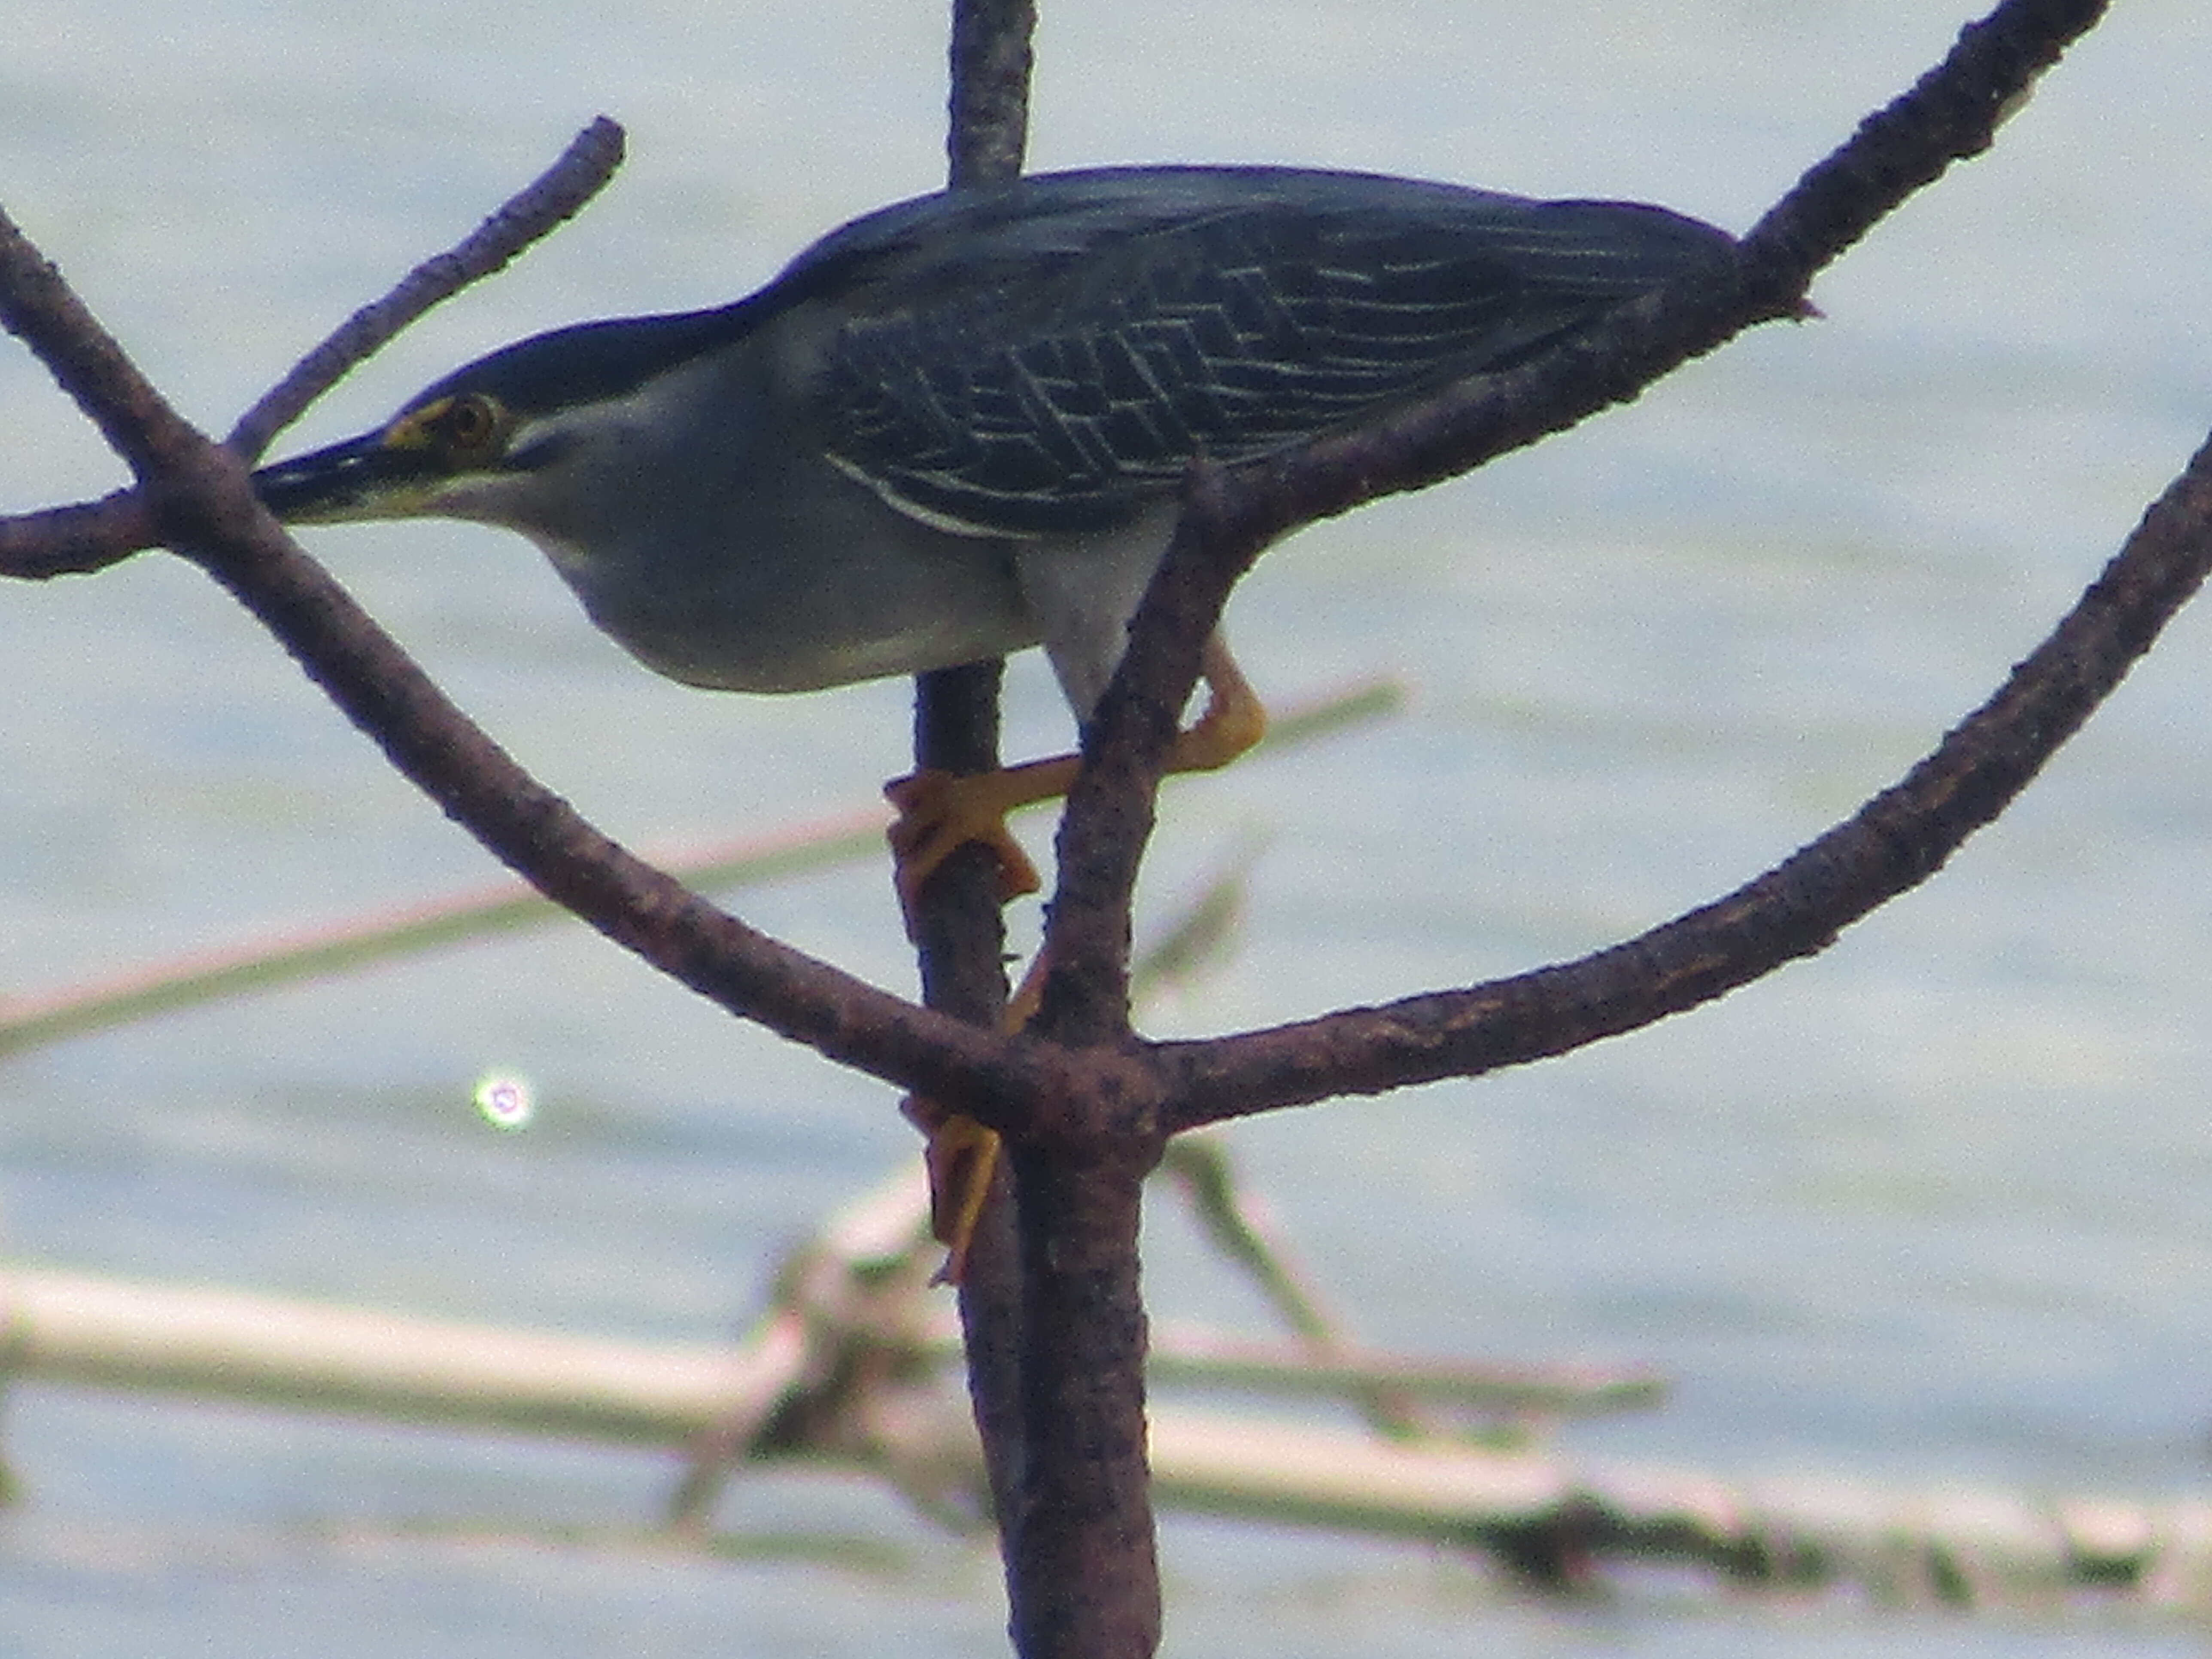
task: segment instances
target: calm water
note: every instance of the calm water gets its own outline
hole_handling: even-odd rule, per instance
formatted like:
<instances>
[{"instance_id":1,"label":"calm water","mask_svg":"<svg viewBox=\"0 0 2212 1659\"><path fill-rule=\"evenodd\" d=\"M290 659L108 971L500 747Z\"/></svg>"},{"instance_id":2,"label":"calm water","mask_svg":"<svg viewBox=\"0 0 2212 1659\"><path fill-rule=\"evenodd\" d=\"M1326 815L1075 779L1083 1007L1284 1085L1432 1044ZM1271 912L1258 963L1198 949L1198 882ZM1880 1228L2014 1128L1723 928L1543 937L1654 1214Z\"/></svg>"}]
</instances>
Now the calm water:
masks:
<instances>
[{"instance_id":1,"label":"calm water","mask_svg":"<svg viewBox=\"0 0 2212 1659\"><path fill-rule=\"evenodd\" d=\"M1917 203L1820 283L1821 324L1766 330L1586 431L1446 489L1317 530L1270 558L1232 611L1241 656L1279 698L1395 672L1416 701L1388 730L1176 789L1152 871L1152 915L1259 844L1242 951L1153 1023L1184 1033L1264 1023L1567 956L1651 923L1767 866L1895 775L2028 650L2202 437L2212 406L2203 117L2212 15L2185 0L2136 0L2052 77L1992 154ZM2202 1492L2212 1396L2212 1158L2210 612L2191 615L2016 811L1937 880L1809 963L1690 1018L1518 1074L1245 1126L1236 1146L1367 1340L1441 1354L1650 1360L1680 1380L1669 1410L1573 1437L1591 1455L2040 1491ZM0 79L0 196L190 414L218 427L336 319L487 210L602 109L629 124L634 160L584 222L415 332L316 414L301 441L351 431L463 356L557 321L728 298L833 222L933 183L939 167L939 9L815 0L728 7L372 7L15 0ZM591 938L548 936L56 1048L0 1064L0 1250L27 1261L620 1334L708 1336L742 1321L776 1251L913 1149L882 1091L725 1020ZM978 1653L1000 1639L994 1568L871 1490L779 1479L741 1489L722 1517L738 1537L801 1540L739 1562L669 1559L624 1541L671 1479L658 1459L16 1389L4 1442L30 1500L0 1522L0 1652L41 1656ZM1379 167L1545 193L1651 198L1735 228L1940 53L1964 14L1921 1L1048 7L1034 162L1237 158ZM483 882L489 861L401 783L203 578L156 557L96 580L0 592L0 988L30 988ZM501 740L617 836L659 846L841 809L903 767L903 686L787 701L718 699L657 684L594 635L526 546L483 532L356 531L314 544ZM1798 1613L1661 1598L1567 1615L1501 1600L1476 1572L1419 1552L1178 1522L1168 1529L1172 1651L1191 1654L2046 1655L2193 1650L2179 1629ZM19 350L0 350L0 507L107 489L118 469ZM910 983L881 871L867 868L751 896L747 917L885 984ZM1160 1312L1249 1316L1166 1215L1150 1258ZM530 1134L495 1138L467 1109L471 1082L495 1062L527 1071L545 1102ZM1012 745L1057 744L1065 719L1035 664L1016 675Z\"/></svg>"}]
</instances>

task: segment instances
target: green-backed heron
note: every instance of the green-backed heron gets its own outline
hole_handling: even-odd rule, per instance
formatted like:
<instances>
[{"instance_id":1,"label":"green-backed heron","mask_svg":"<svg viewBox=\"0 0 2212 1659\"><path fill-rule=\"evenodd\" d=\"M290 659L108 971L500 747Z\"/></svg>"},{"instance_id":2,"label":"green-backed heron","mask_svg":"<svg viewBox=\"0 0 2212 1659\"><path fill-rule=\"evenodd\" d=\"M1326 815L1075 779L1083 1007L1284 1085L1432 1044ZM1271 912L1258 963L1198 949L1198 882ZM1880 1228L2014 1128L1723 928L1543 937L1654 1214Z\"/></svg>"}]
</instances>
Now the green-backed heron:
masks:
<instances>
[{"instance_id":1,"label":"green-backed heron","mask_svg":"<svg viewBox=\"0 0 2212 1659\"><path fill-rule=\"evenodd\" d=\"M513 343L443 378L369 434L262 471L262 499L292 524L437 515L508 526L537 542L604 629L653 670L702 688L793 692L952 665L1042 644L1079 721L1088 718L1121 658L1127 624L1172 534L1181 484L1194 456L1233 465L1352 426L1449 382L1500 371L1732 246L1723 231L1650 205L1543 201L1368 174L1256 167L1169 167L1071 172L925 196L865 216L817 241L760 292L715 309L588 323ZM904 793L908 891L948 850L1018 803L1060 793L1073 769L1066 759ZM1222 763L1260 735L1260 708L1217 638L1206 656L1210 708L1170 757L1181 769ZM1035 879L999 829L1010 887Z\"/></svg>"}]
</instances>

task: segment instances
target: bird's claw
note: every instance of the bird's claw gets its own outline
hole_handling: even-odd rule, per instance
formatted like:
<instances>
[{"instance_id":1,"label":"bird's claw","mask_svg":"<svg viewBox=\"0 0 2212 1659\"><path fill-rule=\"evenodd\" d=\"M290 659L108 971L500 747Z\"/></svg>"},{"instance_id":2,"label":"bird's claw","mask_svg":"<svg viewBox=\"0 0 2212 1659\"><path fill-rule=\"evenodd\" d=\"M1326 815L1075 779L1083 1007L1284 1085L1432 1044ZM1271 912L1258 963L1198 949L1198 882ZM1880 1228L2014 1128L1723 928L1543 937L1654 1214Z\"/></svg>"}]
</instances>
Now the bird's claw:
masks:
<instances>
[{"instance_id":1,"label":"bird's claw","mask_svg":"<svg viewBox=\"0 0 2212 1659\"><path fill-rule=\"evenodd\" d=\"M922 888L952 851L971 842L983 847L995 863L1001 902L1041 888L1038 870L1006 827L1004 815L1014 805L996 785L1005 774L996 772L960 775L928 769L887 784L884 793L899 812L886 833L894 854L899 894L908 917L913 916Z\"/></svg>"},{"instance_id":2,"label":"bird's claw","mask_svg":"<svg viewBox=\"0 0 2212 1659\"><path fill-rule=\"evenodd\" d=\"M902 1109L928 1137L924 1158L928 1174L933 1237L947 1248L947 1255L930 1282L958 1285L963 1282L969 1254L993 1182L1002 1144L1000 1137L970 1117L945 1112L933 1102L910 1096Z\"/></svg>"}]
</instances>

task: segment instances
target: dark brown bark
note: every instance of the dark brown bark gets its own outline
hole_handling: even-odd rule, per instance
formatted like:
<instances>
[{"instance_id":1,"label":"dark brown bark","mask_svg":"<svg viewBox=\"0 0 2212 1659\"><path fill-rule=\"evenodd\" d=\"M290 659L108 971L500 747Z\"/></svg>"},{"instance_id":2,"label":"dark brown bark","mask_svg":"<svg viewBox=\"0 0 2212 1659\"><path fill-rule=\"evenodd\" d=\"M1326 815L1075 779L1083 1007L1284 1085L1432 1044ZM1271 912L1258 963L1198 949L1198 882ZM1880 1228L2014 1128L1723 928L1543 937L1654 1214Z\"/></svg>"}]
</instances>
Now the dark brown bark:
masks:
<instances>
[{"instance_id":1,"label":"dark brown bark","mask_svg":"<svg viewBox=\"0 0 2212 1659\"><path fill-rule=\"evenodd\" d=\"M958 1293L972 1408L983 1450L1007 1586L1011 1632L1018 1652L1042 1652L1028 1627L1030 1567L1024 1555L1022 1520L1036 1490L1024 1377L1034 1351L1026 1331L1026 1285L1018 1242L1016 1160L1001 1156L968 1252ZM1029 0L954 0L949 54L948 178L953 188L1017 177L1025 152L1034 9ZM987 1026L1000 1024L1008 995L1004 963L1006 940L995 863L983 848L957 850L921 896L915 918L926 1003ZM958 774L986 771L999 765L1000 696L1004 663L994 661L921 675L916 682L915 765Z\"/></svg>"},{"instance_id":2,"label":"dark brown bark","mask_svg":"<svg viewBox=\"0 0 2212 1659\"><path fill-rule=\"evenodd\" d=\"M1022 1149L1015 1153L1024 1303L1024 1394L1029 1462L1016 1539L1016 1648L1027 1659L1139 1659L1155 1651L1160 1634L1160 1598L1146 1442L1144 1364L1147 1328L1139 1281L1137 1243L1145 1162Z\"/></svg>"}]
</instances>

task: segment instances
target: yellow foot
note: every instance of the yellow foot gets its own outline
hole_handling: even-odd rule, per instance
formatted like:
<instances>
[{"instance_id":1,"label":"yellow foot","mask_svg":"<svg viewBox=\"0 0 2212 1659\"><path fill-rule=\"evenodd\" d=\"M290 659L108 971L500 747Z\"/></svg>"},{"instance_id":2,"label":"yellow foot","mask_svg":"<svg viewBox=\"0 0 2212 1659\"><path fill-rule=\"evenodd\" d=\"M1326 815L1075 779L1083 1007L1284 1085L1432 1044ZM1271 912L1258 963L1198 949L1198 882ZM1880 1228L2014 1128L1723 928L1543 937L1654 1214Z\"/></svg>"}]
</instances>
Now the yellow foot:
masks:
<instances>
[{"instance_id":1,"label":"yellow foot","mask_svg":"<svg viewBox=\"0 0 2212 1659\"><path fill-rule=\"evenodd\" d=\"M888 832L897 868L897 887L909 920L924 884L953 850L971 842L985 845L997 863L1001 902L1042 886L1036 867L1005 827L1006 814L1020 807L1066 796L1081 763L1072 753L969 775L927 769L890 782L884 793L900 813ZM1199 720L1178 733L1164 761L1164 773L1219 769L1257 744L1266 732L1266 711L1217 633L1206 641L1201 673L1210 693Z\"/></svg>"},{"instance_id":2,"label":"yellow foot","mask_svg":"<svg viewBox=\"0 0 2212 1659\"><path fill-rule=\"evenodd\" d=\"M932 1284L961 1285L976 1229L988 1197L1003 1145L1002 1137L970 1117L946 1112L928 1099L910 1096L902 1104L903 1114L927 1134L925 1163L930 1182L932 1235L948 1248L946 1259L932 1279ZM1001 1022L1007 1032L1019 1031L1034 1015L1042 999L1046 957L1040 951L1010 1000Z\"/></svg>"},{"instance_id":3,"label":"yellow foot","mask_svg":"<svg viewBox=\"0 0 2212 1659\"><path fill-rule=\"evenodd\" d=\"M1050 796L1030 767L965 775L927 769L890 782L884 792L900 814L887 831L895 858L898 890L909 918L923 886L953 851L971 842L984 846L996 863L1001 902L1038 890L1042 883L1036 867L1006 826L1006 814L1018 807Z\"/></svg>"},{"instance_id":4,"label":"yellow foot","mask_svg":"<svg viewBox=\"0 0 2212 1659\"><path fill-rule=\"evenodd\" d=\"M905 1103L905 1115L928 1134L924 1157L930 1186L932 1235L948 1249L945 1259L930 1282L958 1285L963 1281L967 1260L992 1185L1002 1146L1001 1136L964 1115L942 1115L932 1102L913 1097Z\"/></svg>"}]
</instances>

